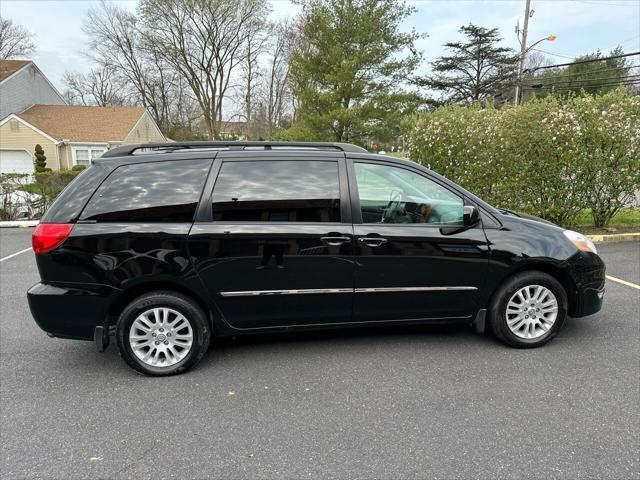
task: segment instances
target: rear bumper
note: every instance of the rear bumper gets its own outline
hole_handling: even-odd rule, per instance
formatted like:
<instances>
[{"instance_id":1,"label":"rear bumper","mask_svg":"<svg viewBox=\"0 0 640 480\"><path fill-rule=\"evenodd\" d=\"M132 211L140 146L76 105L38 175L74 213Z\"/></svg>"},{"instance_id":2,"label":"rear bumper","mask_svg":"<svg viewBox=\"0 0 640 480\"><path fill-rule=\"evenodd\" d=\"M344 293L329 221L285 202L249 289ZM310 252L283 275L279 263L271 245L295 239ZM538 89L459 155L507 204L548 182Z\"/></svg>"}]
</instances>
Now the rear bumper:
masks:
<instances>
[{"instance_id":1,"label":"rear bumper","mask_svg":"<svg viewBox=\"0 0 640 480\"><path fill-rule=\"evenodd\" d=\"M70 285L39 283L29 289L27 294L29 306L33 317L39 327L50 335L55 337L85 340L93 340L95 327L106 325L108 309L112 299L119 291L111 287L100 285L82 285L76 284Z\"/></svg>"}]
</instances>

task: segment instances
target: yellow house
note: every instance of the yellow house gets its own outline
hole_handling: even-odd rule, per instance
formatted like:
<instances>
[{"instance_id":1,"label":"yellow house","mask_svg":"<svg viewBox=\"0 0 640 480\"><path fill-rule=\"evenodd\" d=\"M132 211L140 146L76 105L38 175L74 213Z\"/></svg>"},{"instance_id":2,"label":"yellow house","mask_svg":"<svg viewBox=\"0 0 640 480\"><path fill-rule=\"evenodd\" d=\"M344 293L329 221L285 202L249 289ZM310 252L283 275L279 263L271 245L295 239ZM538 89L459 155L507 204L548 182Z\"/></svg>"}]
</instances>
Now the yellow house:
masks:
<instances>
[{"instance_id":1,"label":"yellow house","mask_svg":"<svg viewBox=\"0 0 640 480\"><path fill-rule=\"evenodd\" d=\"M137 107L105 107L58 105L34 105L21 112L9 115L0 121L0 173L34 173L34 150L36 144L40 144L45 152L47 167L56 169L70 169L76 165L88 165L108 149L125 144L155 142L163 142L167 140L145 108Z\"/></svg>"}]
</instances>

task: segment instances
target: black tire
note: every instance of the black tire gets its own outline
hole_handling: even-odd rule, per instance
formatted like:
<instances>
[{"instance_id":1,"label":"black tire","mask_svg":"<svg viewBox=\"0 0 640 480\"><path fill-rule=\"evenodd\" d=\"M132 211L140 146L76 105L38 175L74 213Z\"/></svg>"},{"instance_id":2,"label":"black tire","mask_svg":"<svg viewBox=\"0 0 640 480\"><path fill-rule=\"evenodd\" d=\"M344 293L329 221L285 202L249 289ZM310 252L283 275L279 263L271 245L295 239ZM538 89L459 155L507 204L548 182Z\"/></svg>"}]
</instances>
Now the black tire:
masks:
<instances>
[{"instance_id":1,"label":"black tire","mask_svg":"<svg viewBox=\"0 0 640 480\"><path fill-rule=\"evenodd\" d=\"M208 350L211 335L209 323L207 317L200 307L189 298L176 292L166 291L155 291L143 295L133 300L122 312L118 320L116 330L117 343L120 354L130 367L141 373L152 376L163 376L174 375L186 372L197 364ZM190 324L193 334L193 339L190 349L184 358L173 365L157 367L145 363L135 355L129 341L129 333L135 320L139 315L152 308L160 308L162 307L169 308L182 314Z\"/></svg>"},{"instance_id":2,"label":"black tire","mask_svg":"<svg viewBox=\"0 0 640 480\"><path fill-rule=\"evenodd\" d=\"M563 326L568 314L568 304L567 295L562 285L553 277L543 272L529 271L514 275L506 280L498 289L492 299L489 311L489 321L492 333L500 340L507 345L518 348L534 348L544 345L554 338ZM519 337L512 332L507 323L507 305L509 301L516 292L527 285L539 285L548 289L556 298L558 307L556 320L550 328L542 335L536 338L528 339Z\"/></svg>"}]
</instances>

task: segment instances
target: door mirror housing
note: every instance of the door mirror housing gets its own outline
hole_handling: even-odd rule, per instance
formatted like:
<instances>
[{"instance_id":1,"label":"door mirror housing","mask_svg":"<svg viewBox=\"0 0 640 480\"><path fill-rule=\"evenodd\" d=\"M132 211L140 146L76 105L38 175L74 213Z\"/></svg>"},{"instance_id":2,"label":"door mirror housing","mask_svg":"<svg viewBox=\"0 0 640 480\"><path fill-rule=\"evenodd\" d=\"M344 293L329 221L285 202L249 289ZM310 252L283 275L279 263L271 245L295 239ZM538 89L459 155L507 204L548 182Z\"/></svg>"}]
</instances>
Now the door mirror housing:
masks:
<instances>
[{"instance_id":1,"label":"door mirror housing","mask_svg":"<svg viewBox=\"0 0 640 480\"><path fill-rule=\"evenodd\" d=\"M474 205L465 205L463 208L463 223L464 227L471 227L475 225L480 222L480 211L478 207Z\"/></svg>"},{"instance_id":2,"label":"door mirror housing","mask_svg":"<svg viewBox=\"0 0 640 480\"><path fill-rule=\"evenodd\" d=\"M442 235L453 235L467 230L471 228L480 223L481 219L480 211L478 207L474 205L465 205L463 208L463 221L462 225L455 226L449 227L441 227L440 231Z\"/></svg>"}]
</instances>

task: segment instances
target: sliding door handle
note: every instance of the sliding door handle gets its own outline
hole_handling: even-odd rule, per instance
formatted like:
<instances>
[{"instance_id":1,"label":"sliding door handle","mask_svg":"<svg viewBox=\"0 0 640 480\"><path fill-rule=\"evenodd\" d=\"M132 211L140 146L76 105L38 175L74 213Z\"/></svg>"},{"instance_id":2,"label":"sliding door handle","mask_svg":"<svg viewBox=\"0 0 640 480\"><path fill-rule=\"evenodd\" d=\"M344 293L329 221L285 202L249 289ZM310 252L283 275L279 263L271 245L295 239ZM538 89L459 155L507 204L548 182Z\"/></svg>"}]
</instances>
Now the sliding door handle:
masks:
<instances>
[{"instance_id":1,"label":"sliding door handle","mask_svg":"<svg viewBox=\"0 0 640 480\"><path fill-rule=\"evenodd\" d=\"M346 236L324 236L326 237L321 237L320 239L325 245L332 246L339 246L343 244L351 241L351 238Z\"/></svg>"},{"instance_id":2,"label":"sliding door handle","mask_svg":"<svg viewBox=\"0 0 640 480\"><path fill-rule=\"evenodd\" d=\"M370 247L379 247L384 244L388 242L389 241L385 238L377 237L360 237L359 241Z\"/></svg>"}]
</instances>

